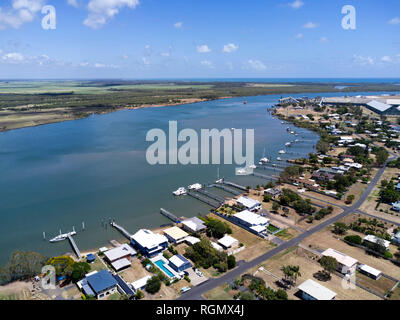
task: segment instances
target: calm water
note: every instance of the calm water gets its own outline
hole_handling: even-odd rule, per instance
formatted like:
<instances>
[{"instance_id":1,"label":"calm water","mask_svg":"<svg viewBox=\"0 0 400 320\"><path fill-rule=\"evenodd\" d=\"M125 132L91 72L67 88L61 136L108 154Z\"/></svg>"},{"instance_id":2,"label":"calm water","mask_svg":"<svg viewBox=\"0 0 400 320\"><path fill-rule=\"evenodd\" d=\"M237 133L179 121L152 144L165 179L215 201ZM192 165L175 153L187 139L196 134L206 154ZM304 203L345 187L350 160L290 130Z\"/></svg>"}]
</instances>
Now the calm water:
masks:
<instances>
[{"instance_id":1,"label":"calm water","mask_svg":"<svg viewBox=\"0 0 400 320\"><path fill-rule=\"evenodd\" d=\"M284 149L285 142L294 140L294 136L287 133L286 126L266 112L267 107L275 103L280 96L261 96L208 102L175 107L122 111L104 115L93 116L85 119L0 133L0 263L4 262L15 249L39 251L50 256L72 250L67 241L55 245L43 240L42 233L46 232L47 238L57 235L60 229L64 232L70 231L74 225L78 235L74 238L81 250L96 248L107 244L108 240L121 238L120 234L109 227L103 227L101 222L113 218L132 233L143 227L150 228L171 222L159 213L161 206L179 216L192 217L211 208L190 197L174 198L171 193L179 187L198 182L203 183L216 181L218 166L151 166L146 163L145 152L149 144L145 139L147 131L153 128L168 129L168 120L177 120L179 128L192 128L198 130L202 128L255 128L256 161L262 156L266 147L266 156L277 158L279 150ZM304 140L290 149L292 153L280 157L285 158L304 156L311 152L318 139L317 134L298 128L298 138ZM234 177L234 165L220 165L220 175L246 186L266 183L266 181L253 177ZM81 232L82 220L86 225L86 230ZM242 104L244 99L248 101L247 105ZM211 191L224 195L222 191Z\"/></svg>"}]
</instances>

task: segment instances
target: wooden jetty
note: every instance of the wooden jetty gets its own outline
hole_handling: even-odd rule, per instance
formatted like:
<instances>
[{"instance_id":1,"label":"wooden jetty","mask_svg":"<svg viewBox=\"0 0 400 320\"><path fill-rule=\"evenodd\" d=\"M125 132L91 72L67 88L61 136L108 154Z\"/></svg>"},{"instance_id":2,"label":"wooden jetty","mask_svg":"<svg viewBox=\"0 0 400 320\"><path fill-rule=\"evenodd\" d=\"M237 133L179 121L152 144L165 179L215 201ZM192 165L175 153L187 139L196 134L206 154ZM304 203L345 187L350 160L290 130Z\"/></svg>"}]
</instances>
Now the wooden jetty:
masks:
<instances>
[{"instance_id":1,"label":"wooden jetty","mask_svg":"<svg viewBox=\"0 0 400 320\"><path fill-rule=\"evenodd\" d=\"M115 228L123 234L127 239L131 240L131 234L122 227L117 224L113 221L109 224L111 224L111 226Z\"/></svg>"},{"instance_id":2,"label":"wooden jetty","mask_svg":"<svg viewBox=\"0 0 400 320\"><path fill-rule=\"evenodd\" d=\"M179 218L170 212L165 209L161 208L160 209L160 213L169 219L176 223L180 223L181 222Z\"/></svg>"},{"instance_id":3,"label":"wooden jetty","mask_svg":"<svg viewBox=\"0 0 400 320\"><path fill-rule=\"evenodd\" d=\"M71 235L67 234L69 235L67 236L70 243L75 253L79 260L80 259L82 258L82 256L79 249L76 244Z\"/></svg>"}]
</instances>

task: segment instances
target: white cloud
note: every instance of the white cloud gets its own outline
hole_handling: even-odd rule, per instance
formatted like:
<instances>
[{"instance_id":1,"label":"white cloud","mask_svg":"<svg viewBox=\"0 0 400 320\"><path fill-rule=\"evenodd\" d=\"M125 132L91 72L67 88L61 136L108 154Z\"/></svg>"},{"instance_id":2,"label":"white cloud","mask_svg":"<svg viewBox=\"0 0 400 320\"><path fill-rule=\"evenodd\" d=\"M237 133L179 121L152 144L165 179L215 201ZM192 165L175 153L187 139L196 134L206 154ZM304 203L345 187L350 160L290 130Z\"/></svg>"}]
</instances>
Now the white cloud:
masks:
<instances>
[{"instance_id":1,"label":"white cloud","mask_svg":"<svg viewBox=\"0 0 400 320\"><path fill-rule=\"evenodd\" d=\"M327 37L321 37L320 40L321 43L328 43L329 41Z\"/></svg>"},{"instance_id":2,"label":"white cloud","mask_svg":"<svg viewBox=\"0 0 400 320\"><path fill-rule=\"evenodd\" d=\"M262 71L267 69L267 68L264 64L264 63L258 60L249 59L246 64L246 67L249 68L253 69L257 71Z\"/></svg>"},{"instance_id":3,"label":"white cloud","mask_svg":"<svg viewBox=\"0 0 400 320\"><path fill-rule=\"evenodd\" d=\"M213 68L213 65L211 61L207 60L203 60L202 62L201 60L201 65L202 65L206 67Z\"/></svg>"},{"instance_id":4,"label":"white cloud","mask_svg":"<svg viewBox=\"0 0 400 320\"><path fill-rule=\"evenodd\" d=\"M234 70L234 67L232 62L227 62L226 64L229 70L232 70L230 71Z\"/></svg>"},{"instance_id":5,"label":"white cloud","mask_svg":"<svg viewBox=\"0 0 400 320\"><path fill-rule=\"evenodd\" d=\"M307 23L304 25L303 24L303 28L308 29L312 29L317 27L318 25L317 23L309 22Z\"/></svg>"},{"instance_id":6,"label":"white cloud","mask_svg":"<svg viewBox=\"0 0 400 320\"><path fill-rule=\"evenodd\" d=\"M76 8L78 8L78 4L77 0L67 0L67 3L72 6Z\"/></svg>"},{"instance_id":7,"label":"white cloud","mask_svg":"<svg viewBox=\"0 0 400 320\"><path fill-rule=\"evenodd\" d=\"M392 62L392 58L389 56L383 56L381 59L382 62Z\"/></svg>"},{"instance_id":8,"label":"white cloud","mask_svg":"<svg viewBox=\"0 0 400 320\"><path fill-rule=\"evenodd\" d=\"M3 55L1 58L3 62L16 64L23 63L25 62L25 58L21 53L13 52L12 53L8 53Z\"/></svg>"},{"instance_id":9,"label":"white cloud","mask_svg":"<svg viewBox=\"0 0 400 320\"><path fill-rule=\"evenodd\" d=\"M200 53L207 53L211 52L211 49L207 46L209 45L200 45L198 46L197 47L197 52Z\"/></svg>"},{"instance_id":10,"label":"white cloud","mask_svg":"<svg viewBox=\"0 0 400 320\"><path fill-rule=\"evenodd\" d=\"M183 24L182 22L176 22L174 25L175 28L182 28Z\"/></svg>"},{"instance_id":11,"label":"white cloud","mask_svg":"<svg viewBox=\"0 0 400 320\"><path fill-rule=\"evenodd\" d=\"M4 29L9 27L17 29L22 25L33 21L36 15L41 9L45 5L45 0L11 0L11 8L4 12L0 6L0 29Z\"/></svg>"},{"instance_id":12,"label":"white cloud","mask_svg":"<svg viewBox=\"0 0 400 320\"><path fill-rule=\"evenodd\" d=\"M231 53L237 51L239 48L239 46L232 43L231 43L224 45L223 50L223 52L227 53Z\"/></svg>"},{"instance_id":13,"label":"white cloud","mask_svg":"<svg viewBox=\"0 0 400 320\"><path fill-rule=\"evenodd\" d=\"M295 0L295 1L288 4L291 8L296 9L297 9L301 8L304 4L304 2L300 0Z\"/></svg>"},{"instance_id":14,"label":"white cloud","mask_svg":"<svg viewBox=\"0 0 400 320\"><path fill-rule=\"evenodd\" d=\"M96 63L92 66L95 68L102 68L100 69L107 68L117 68L117 66L112 64L108 65L110 64Z\"/></svg>"},{"instance_id":15,"label":"white cloud","mask_svg":"<svg viewBox=\"0 0 400 320\"><path fill-rule=\"evenodd\" d=\"M88 6L89 16L84 20L83 24L91 28L96 29L100 28L116 15L120 12L119 11L125 7L127 7L131 9L135 9L139 4L139 0L90 0Z\"/></svg>"},{"instance_id":16,"label":"white cloud","mask_svg":"<svg viewBox=\"0 0 400 320\"><path fill-rule=\"evenodd\" d=\"M301 39L305 36L301 33L298 33L295 37L297 39Z\"/></svg>"},{"instance_id":17,"label":"white cloud","mask_svg":"<svg viewBox=\"0 0 400 320\"><path fill-rule=\"evenodd\" d=\"M389 24L395 25L400 24L400 18L398 17L396 17L392 19L389 21Z\"/></svg>"},{"instance_id":18,"label":"white cloud","mask_svg":"<svg viewBox=\"0 0 400 320\"><path fill-rule=\"evenodd\" d=\"M170 55L170 52L163 52L159 54L163 57L170 57L171 53Z\"/></svg>"},{"instance_id":19,"label":"white cloud","mask_svg":"<svg viewBox=\"0 0 400 320\"><path fill-rule=\"evenodd\" d=\"M353 55L353 62L357 63L357 64L365 66L366 65L374 65L375 61L372 57L368 56L368 57L354 54L356 55Z\"/></svg>"}]
</instances>

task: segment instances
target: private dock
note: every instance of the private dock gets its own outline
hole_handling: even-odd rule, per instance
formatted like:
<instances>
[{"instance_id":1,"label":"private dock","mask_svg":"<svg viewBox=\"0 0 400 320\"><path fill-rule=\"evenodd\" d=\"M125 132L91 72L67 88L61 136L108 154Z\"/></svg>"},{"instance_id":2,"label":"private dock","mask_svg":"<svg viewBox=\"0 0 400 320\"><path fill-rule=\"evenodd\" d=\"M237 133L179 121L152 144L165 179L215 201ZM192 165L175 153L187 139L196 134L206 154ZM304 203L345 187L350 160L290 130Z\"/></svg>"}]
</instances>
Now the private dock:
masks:
<instances>
[{"instance_id":1,"label":"private dock","mask_svg":"<svg viewBox=\"0 0 400 320\"><path fill-rule=\"evenodd\" d=\"M181 222L179 218L170 212L162 208L160 209L160 213L169 219L176 223L180 223Z\"/></svg>"},{"instance_id":2,"label":"private dock","mask_svg":"<svg viewBox=\"0 0 400 320\"><path fill-rule=\"evenodd\" d=\"M247 191L247 188L243 186L236 184L232 182L223 180L223 184L234 187L241 190L246 191Z\"/></svg>"},{"instance_id":3,"label":"private dock","mask_svg":"<svg viewBox=\"0 0 400 320\"><path fill-rule=\"evenodd\" d=\"M209 192L203 189L199 189L201 190L197 190L197 192L215 200L222 204L225 200L226 199L222 197Z\"/></svg>"},{"instance_id":4,"label":"private dock","mask_svg":"<svg viewBox=\"0 0 400 320\"><path fill-rule=\"evenodd\" d=\"M214 200L210 200L199 194L191 191L190 191L186 194L196 199L209 205L214 208L220 207L219 206L219 202L218 202Z\"/></svg>"},{"instance_id":5,"label":"private dock","mask_svg":"<svg viewBox=\"0 0 400 320\"><path fill-rule=\"evenodd\" d=\"M111 226L115 228L123 234L127 239L131 240L131 234L122 227L117 224L113 221L109 224L111 224Z\"/></svg>"},{"instance_id":6,"label":"private dock","mask_svg":"<svg viewBox=\"0 0 400 320\"><path fill-rule=\"evenodd\" d=\"M260 166L257 168L267 170L280 171L284 171L285 169L283 168L270 166L266 166L262 165L263 166Z\"/></svg>"},{"instance_id":7,"label":"private dock","mask_svg":"<svg viewBox=\"0 0 400 320\"><path fill-rule=\"evenodd\" d=\"M81 259L82 257L82 256L79 249L76 244L71 235L67 234L69 235L67 236L70 243L78 259Z\"/></svg>"},{"instance_id":8,"label":"private dock","mask_svg":"<svg viewBox=\"0 0 400 320\"><path fill-rule=\"evenodd\" d=\"M279 178L275 176L266 175L254 172L251 174L256 177L262 178L263 179L272 180L276 180Z\"/></svg>"},{"instance_id":9,"label":"private dock","mask_svg":"<svg viewBox=\"0 0 400 320\"><path fill-rule=\"evenodd\" d=\"M221 184L211 184L210 187L215 187L223 190L234 195L240 195L241 193L241 192L234 190L225 186Z\"/></svg>"}]
</instances>

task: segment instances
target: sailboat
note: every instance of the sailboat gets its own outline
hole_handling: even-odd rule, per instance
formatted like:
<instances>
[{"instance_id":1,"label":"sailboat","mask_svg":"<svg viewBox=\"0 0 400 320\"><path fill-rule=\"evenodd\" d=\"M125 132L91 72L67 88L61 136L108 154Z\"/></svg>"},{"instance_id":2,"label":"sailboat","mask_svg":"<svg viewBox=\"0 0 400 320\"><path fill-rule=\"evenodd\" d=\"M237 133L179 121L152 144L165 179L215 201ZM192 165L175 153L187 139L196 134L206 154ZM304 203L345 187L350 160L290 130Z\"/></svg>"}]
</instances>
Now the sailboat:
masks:
<instances>
[{"instance_id":1,"label":"sailboat","mask_svg":"<svg viewBox=\"0 0 400 320\"><path fill-rule=\"evenodd\" d=\"M76 235L76 233L74 229L74 227L72 232L67 232L69 233L62 234L61 229L59 235L49 240L50 242L55 243L53 242L58 242L66 240L69 237L67 236L72 236Z\"/></svg>"}]
</instances>

